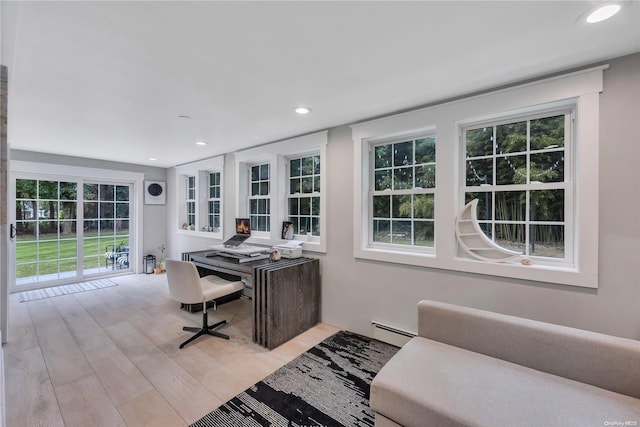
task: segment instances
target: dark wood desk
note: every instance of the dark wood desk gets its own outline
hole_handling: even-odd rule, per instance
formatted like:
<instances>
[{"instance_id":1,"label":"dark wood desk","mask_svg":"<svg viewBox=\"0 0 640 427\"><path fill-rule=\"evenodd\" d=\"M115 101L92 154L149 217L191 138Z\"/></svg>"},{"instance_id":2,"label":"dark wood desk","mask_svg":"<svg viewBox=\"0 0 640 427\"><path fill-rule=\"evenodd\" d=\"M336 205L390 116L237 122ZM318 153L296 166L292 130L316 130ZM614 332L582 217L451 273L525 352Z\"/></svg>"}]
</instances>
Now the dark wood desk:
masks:
<instances>
[{"instance_id":1,"label":"dark wood desk","mask_svg":"<svg viewBox=\"0 0 640 427\"><path fill-rule=\"evenodd\" d=\"M269 349L273 349L318 323L320 319L320 285L319 260L311 258L283 259L275 262L265 259L241 263L236 260L219 256L206 257L207 250L183 254L183 259L192 261L203 275L214 273L223 277L237 280L242 279L251 284L253 309L253 341Z\"/></svg>"}]
</instances>

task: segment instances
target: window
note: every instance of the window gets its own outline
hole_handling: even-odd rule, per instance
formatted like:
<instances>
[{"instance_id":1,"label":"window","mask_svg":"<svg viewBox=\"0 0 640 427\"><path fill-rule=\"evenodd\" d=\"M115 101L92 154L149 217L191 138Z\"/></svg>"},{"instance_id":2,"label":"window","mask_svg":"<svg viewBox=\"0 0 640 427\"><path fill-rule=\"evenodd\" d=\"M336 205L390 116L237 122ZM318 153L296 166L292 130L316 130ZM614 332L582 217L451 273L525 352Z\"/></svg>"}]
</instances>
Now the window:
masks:
<instances>
[{"instance_id":1,"label":"window","mask_svg":"<svg viewBox=\"0 0 640 427\"><path fill-rule=\"evenodd\" d=\"M310 155L303 157L293 158L289 160L288 177L288 194L287 199L288 219L293 225L294 235L303 235L320 236L320 230L321 168L320 155Z\"/></svg>"},{"instance_id":2,"label":"window","mask_svg":"<svg viewBox=\"0 0 640 427\"><path fill-rule=\"evenodd\" d=\"M594 288L598 287L598 210L599 162L599 97L603 87L603 72L607 65L525 84L353 125L354 157L354 258L552 283ZM500 260L468 255L456 237L457 220L466 203L478 199L473 232L480 231L474 252L499 249L494 244L518 253ZM429 156L423 156L423 140L428 141Z\"/></svg>"},{"instance_id":3,"label":"window","mask_svg":"<svg viewBox=\"0 0 640 427\"><path fill-rule=\"evenodd\" d=\"M221 193L220 172L208 173L209 190L208 207L208 225L207 231L218 231L220 227L220 223L221 213L220 209L221 199Z\"/></svg>"},{"instance_id":4,"label":"window","mask_svg":"<svg viewBox=\"0 0 640 427\"><path fill-rule=\"evenodd\" d=\"M176 178L178 193L177 198L184 202L177 204L177 227L180 234L198 235L202 237L222 238L224 186L223 181L224 157L221 156L179 166L176 169Z\"/></svg>"},{"instance_id":5,"label":"window","mask_svg":"<svg viewBox=\"0 0 640 427\"><path fill-rule=\"evenodd\" d=\"M570 168L571 160L572 110L550 112L520 118L463 127L463 137L466 162L465 177L465 203L478 198L478 221L484 233L499 245L526 255L571 261L572 246L565 236L571 236L571 222L566 221L564 212L573 212L573 202L567 194L566 185L572 181Z\"/></svg>"},{"instance_id":6,"label":"window","mask_svg":"<svg viewBox=\"0 0 640 427\"><path fill-rule=\"evenodd\" d=\"M370 240L372 244L389 244L419 247L434 247L434 216L435 164L436 141L434 135L424 135L418 138L391 143L382 143L374 145L371 150L372 188L371 195L372 211Z\"/></svg>"},{"instance_id":7,"label":"window","mask_svg":"<svg viewBox=\"0 0 640 427\"><path fill-rule=\"evenodd\" d=\"M260 165L255 165L250 168L250 194L249 198L250 214L249 213L251 228L253 231L270 232L270 215L271 209L270 190L271 186L270 179L270 166L268 162Z\"/></svg>"},{"instance_id":8,"label":"window","mask_svg":"<svg viewBox=\"0 0 640 427\"><path fill-rule=\"evenodd\" d=\"M195 230L196 218L196 176L188 176L186 181L187 185L187 189L186 194L187 194L186 203L186 226L191 230Z\"/></svg>"},{"instance_id":9,"label":"window","mask_svg":"<svg viewBox=\"0 0 640 427\"><path fill-rule=\"evenodd\" d=\"M328 132L324 131L244 150L234 153L238 194L236 212L236 217L250 217L251 221L252 235L248 242L270 246L282 243L283 222L290 222L295 224L294 238L304 242L303 250L324 252L326 247L326 230L325 217L326 205L324 192L326 175L326 149Z\"/></svg>"}]
</instances>

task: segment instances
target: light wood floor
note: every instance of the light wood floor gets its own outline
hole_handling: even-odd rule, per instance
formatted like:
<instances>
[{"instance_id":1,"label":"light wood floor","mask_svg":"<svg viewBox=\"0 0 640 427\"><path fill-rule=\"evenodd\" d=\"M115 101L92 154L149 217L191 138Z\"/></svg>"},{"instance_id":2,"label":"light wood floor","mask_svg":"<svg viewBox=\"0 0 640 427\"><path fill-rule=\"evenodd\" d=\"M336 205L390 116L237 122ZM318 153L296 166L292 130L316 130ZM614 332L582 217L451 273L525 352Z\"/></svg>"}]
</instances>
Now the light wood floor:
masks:
<instances>
[{"instance_id":1,"label":"light wood floor","mask_svg":"<svg viewBox=\"0 0 640 427\"><path fill-rule=\"evenodd\" d=\"M179 309L177 303L169 298L165 275L131 275L114 278L120 286L19 304L17 294L10 295L10 328L9 341L5 346L6 407L7 427L40 426L94 427L139 426L187 426L338 330L332 326L320 324L270 352L251 342L251 300L237 300L219 306L217 311L209 311L210 323L226 318L229 324L221 330L232 338L228 341L209 336L200 338L180 351L178 345L188 338L190 333L182 331L182 325L200 326L202 313L192 314Z\"/></svg>"}]
</instances>

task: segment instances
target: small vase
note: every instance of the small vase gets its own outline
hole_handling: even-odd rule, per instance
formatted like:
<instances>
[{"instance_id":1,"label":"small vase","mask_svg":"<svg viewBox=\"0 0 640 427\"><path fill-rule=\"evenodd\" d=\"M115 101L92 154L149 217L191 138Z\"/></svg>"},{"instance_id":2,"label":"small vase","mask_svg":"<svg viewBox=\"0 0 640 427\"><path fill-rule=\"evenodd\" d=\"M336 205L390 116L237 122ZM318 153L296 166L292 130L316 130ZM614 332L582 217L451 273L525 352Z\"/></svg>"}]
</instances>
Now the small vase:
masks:
<instances>
[{"instance_id":1,"label":"small vase","mask_svg":"<svg viewBox=\"0 0 640 427\"><path fill-rule=\"evenodd\" d=\"M154 270L154 274L161 274L163 272L161 268L159 267L155 267Z\"/></svg>"}]
</instances>

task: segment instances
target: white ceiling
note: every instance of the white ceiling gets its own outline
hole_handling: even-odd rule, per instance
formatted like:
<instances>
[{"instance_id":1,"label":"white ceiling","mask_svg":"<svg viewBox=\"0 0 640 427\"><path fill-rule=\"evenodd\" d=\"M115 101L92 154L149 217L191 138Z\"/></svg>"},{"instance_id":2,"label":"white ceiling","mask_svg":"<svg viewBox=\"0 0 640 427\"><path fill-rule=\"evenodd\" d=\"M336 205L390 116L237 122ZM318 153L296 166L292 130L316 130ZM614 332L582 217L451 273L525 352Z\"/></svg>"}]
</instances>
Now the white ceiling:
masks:
<instances>
[{"instance_id":1,"label":"white ceiling","mask_svg":"<svg viewBox=\"0 0 640 427\"><path fill-rule=\"evenodd\" d=\"M596 3L587 1L449 2L305 2L72 1L16 2L2 1L2 63L9 66L9 115L8 138L11 148L166 167L422 105L435 101L640 51L640 2L625 2L622 12L606 22L588 25L577 18ZM297 116L292 108L300 103L314 108L309 116ZM195 146L196 139L208 142L207 147Z\"/></svg>"}]
</instances>

